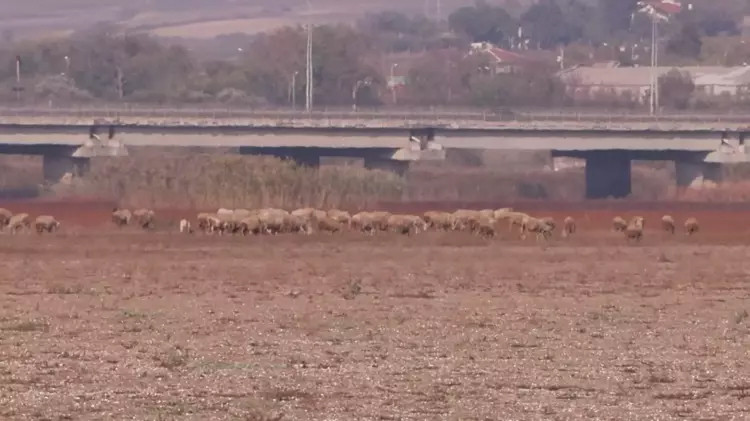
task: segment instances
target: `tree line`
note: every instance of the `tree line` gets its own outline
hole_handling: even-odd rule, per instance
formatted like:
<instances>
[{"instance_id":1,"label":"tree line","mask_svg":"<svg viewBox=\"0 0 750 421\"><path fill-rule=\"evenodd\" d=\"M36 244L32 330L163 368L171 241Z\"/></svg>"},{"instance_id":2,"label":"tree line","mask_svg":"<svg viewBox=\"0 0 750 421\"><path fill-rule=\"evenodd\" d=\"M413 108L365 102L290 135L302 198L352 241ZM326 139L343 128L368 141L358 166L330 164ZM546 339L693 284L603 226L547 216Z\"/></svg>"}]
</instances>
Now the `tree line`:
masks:
<instances>
[{"instance_id":1,"label":"tree line","mask_svg":"<svg viewBox=\"0 0 750 421\"><path fill-rule=\"evenodd\" d=\"M554 59L537 61L520 72L496 72L490 56L467 53L470 42L489 42L504 48L521 51L566 49L574 58L576 49L589 52L608 47L623 64L647 60L646 53L639 57L622 46L639 44L650 37L648 18L637 13L637 0L540 0L518 15L482 1L454 10L444 22L388 11L366 16L355 24L321 25L313 29L314 101L318 106L376 106L392 101L388 79L390 71L409 80L397 90L399 104L417 106L455 105L460 106L545 106L571 103L561 82L555 75L559 68ZM149 103L218 103L241 106L300 106L304 105L306 32L304 27L287 27L257 36L241 48L237 58L204 60L184 46L173 45L144 33L131 33L113 24L99 24L62 39L35 41L0 41L0 100L7 103L14 101L68 104L95 100ZM740 29L738 20L747 7L746 0L724 0L719 4L705 0L693 0L694 7L683 11L663 27L664 64L700 63L708 52L721 50L703 44L712 37L737 35ZM750 49L724 43L723 64L750 62ZM393 55L410 57L409 67L394 68Z\"/></svg>"}]
</instances>

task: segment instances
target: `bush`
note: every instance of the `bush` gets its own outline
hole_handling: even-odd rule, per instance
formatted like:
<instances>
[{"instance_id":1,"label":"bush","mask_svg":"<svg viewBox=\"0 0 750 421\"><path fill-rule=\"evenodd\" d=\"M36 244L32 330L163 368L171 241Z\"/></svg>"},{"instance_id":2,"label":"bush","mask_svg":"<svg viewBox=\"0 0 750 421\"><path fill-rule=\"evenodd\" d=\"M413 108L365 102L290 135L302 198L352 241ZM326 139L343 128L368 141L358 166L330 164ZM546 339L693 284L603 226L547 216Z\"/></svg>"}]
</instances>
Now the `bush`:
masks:
<instances>
[{"instance_id":1,"label":"bush","mask_svg":"<svg viewBox=\"0 0 750 421\"><path fill-rule=\"evenodd\" d=\"M682 72L676 69L673 69L658 78L659 90L660 104L666 107L676 109L682 110L687 108L690 102L691 97L695 89L695 85L689 72Z\"/></svg>"}]
</instances>

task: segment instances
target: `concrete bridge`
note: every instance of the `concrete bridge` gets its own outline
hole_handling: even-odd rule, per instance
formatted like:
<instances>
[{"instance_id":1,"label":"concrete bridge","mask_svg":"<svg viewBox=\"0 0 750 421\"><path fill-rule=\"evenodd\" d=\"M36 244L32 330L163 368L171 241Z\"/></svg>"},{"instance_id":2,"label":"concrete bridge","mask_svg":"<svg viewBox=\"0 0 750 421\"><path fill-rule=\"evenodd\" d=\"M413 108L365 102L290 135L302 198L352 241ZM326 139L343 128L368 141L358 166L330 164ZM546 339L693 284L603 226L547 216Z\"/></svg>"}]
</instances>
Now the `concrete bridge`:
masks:
<instances>
[{"instance_id":1,"label":"concrete bridge","mask_svg":"<svg viewBox=\"0 0 750 421\"><path fill-rule=\"evenodd\" d=\"M43 155L45 179L58 181L64 174L85 172L90 158L101 156L124 156L130 146L211 147L231 147L243 154L263 154L292 159L304 165L317 165L321 157L338 156L362 158L366 167L403 173L411 161L444 159L446 149L548 150L555 156L569 156L586 159L587 196L591 198L622 197L630 193L630 160L671 160L676 162L678 186L697 187L718 180L720 165L750 161L750 156L745 150L745 136L750 133L750 119L742 116L701 116L681 115L652 117L625 115L512 115L456 113L452 117L435 113L396 114L378 113L313 113L228 112L224 114L215 111L162 113L137 110L0 110L0 153Z\"/></svg>"}]
</instances>

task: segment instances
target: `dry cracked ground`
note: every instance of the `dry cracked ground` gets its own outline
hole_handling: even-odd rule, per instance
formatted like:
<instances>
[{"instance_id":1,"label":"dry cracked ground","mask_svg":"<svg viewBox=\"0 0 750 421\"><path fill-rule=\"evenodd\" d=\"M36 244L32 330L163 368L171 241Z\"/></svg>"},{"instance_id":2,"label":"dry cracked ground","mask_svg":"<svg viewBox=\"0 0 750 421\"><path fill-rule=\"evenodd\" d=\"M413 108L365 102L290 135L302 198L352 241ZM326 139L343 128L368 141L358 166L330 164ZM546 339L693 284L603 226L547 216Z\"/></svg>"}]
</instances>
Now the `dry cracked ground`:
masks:
<instances>
[{"instance_id":1,"label":"dry cracked ground","mask_svg":"<svg viewBox=\"0 0 750 421\"><path fill-rule=\"evenodd\" d=\"M413 239L386 235L368 239L352 235L244 239L155 233L79 231L50 236L0 235L0 418L7 420L91 420L114 419L163 420L380 420L701 419L750 419L750 323L748 246L695 239L628 246L608 232L542 246L530 242L483 241L455 234L430 233Z\"/></svg>"}]
</instances>

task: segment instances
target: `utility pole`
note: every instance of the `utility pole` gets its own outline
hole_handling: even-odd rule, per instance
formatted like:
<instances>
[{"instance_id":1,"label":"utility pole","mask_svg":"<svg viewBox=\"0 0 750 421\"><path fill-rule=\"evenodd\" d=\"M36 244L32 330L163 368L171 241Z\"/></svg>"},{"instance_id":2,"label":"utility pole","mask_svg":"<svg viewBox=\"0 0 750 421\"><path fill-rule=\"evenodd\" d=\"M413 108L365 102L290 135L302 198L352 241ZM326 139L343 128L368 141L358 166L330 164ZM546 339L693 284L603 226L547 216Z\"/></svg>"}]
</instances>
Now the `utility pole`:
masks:
<instances>
[{"instance_id":1,"label":"utility pole","mask_svg":"<svg viewBox=\"0 0 750 421\"><path fill-rule=\"evenodd\" d=\"M307 36L306 59L306 111L309 112L312 110L313 102L313 76L312 53L312 7L310 1L307 0L308 11L309 13L307 27Z\"/></svg>"},{"instance_id":2,"label":"utility pole","mask_svg":"<svg viewBox=\"0 0 750 421\"><path fill-rule=\"evenodd\" d=\"M292 110L295 111L296 107L296 76L297 76L299 72L295 71L292 76L290 92Z\"/></svg>"},{"instance_id":3,"label":"utility pole","mask_svg":"<svg viewBox=\"0 0 750 421\"><path fill-rule=\"evenodd\" d=\"M16 100L20 102L21 96L21 60L20 56L16 56L16 85L15 89L16 93Z\"/></svg>"},{"instance_id":4,"label":"utility pole","mask_svg":"<svg viewBox=\"0 0 750 421\"><path fill-rule=\"evenodd\" d=\"M392 101L395 106L397 103L397 98L396 85L395 74L394 69L399 65L396 63L392 63L390 70L390 86L392 94Z\"/></svg>"},{"instance_id":5,"label":"utility pole","mask_svg":"<svg viewBox=\"0 0 750 421\"><path fill-rule=\"evenodd\" d=\"M650 114L654 115L656 111L658 82L658 78L656 74L657 66L657 53L656 48L657 44L656 40L657 24L657 19L655 13L651 13L652 24L651 37L651 58L650 81Z\"/></svg>"}]
</instances>

